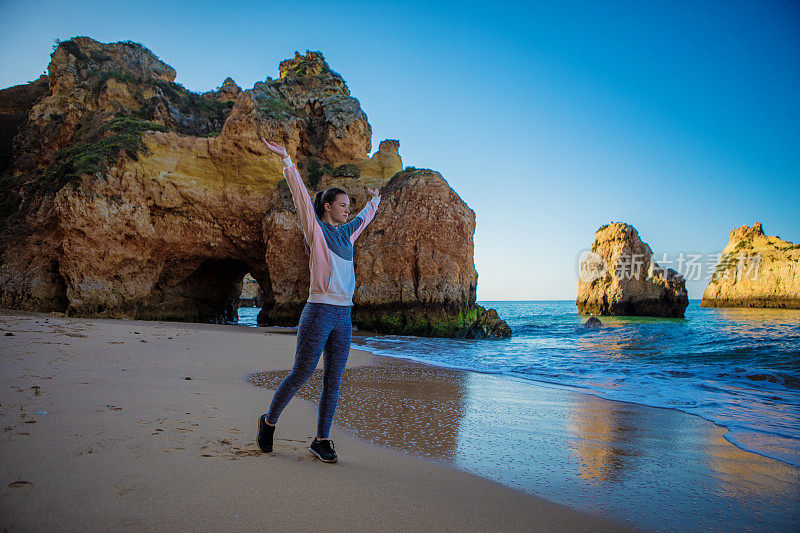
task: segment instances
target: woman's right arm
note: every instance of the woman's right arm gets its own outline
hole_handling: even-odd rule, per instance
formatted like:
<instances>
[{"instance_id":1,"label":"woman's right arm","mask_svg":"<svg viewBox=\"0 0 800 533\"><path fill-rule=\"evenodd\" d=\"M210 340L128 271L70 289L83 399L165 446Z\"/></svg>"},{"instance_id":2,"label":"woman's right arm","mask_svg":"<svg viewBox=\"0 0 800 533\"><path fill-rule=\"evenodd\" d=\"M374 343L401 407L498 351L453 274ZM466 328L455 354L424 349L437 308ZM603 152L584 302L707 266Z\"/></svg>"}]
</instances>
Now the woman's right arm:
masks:
<instances>
[{"instance_id":1,"label":"woman's right arm","mask_svg":"<svg viewBox=\"0 0 800 533\"><path fill-rule=\"evenodd\" d=\"M304 234L309 244L313 238L316 221L316 216L311 199L300 175L287 152L285 148L273 142L268 141L262 137L261 139L270 151L281 157L281 161L284 175L290 188L294 204L297 210L301 223Z\"/></svg>"},{"instance_id":2,"label":"woman's right arm","mask_svg":"<svg viewBox=\"0 0 800 533\"><path fill-rule=\"evenodd\" d=\"M296 167L291 161L290 156L288 155L280 160L283 166L283 173L289 185L294 204L297 210L305 236L310 243L314 233L314 229L316 222L316 216L312 201Z\"/></svg>"}]
</instances>

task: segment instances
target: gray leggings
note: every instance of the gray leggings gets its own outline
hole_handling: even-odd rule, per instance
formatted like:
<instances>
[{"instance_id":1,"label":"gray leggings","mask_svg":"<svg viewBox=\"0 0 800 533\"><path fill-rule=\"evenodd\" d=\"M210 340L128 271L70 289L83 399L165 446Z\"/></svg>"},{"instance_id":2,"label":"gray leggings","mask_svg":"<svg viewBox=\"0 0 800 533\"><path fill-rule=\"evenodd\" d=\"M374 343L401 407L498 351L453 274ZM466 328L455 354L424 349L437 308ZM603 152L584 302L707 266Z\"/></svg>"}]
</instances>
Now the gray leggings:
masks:
<instances>
[{"instance_id":1,"label":"gray leggings","mask_svg":"<svg viewBox=\"0 0 800 533\"><path fill-rule=\"evenodd\" d=\"M319 303L307 302L301 314L298 327L295 362L291 372L279 385L273 397L267 416L267 422L274 425L282 411L302 385L309 379L317 365L320 355L324 350L323 372L323 386L319 404L317 432L317 438L328 438L330 429L338 401L340 383L349 353L352 334L351 306L341 306Z\"/></svg>"}]
</instances>

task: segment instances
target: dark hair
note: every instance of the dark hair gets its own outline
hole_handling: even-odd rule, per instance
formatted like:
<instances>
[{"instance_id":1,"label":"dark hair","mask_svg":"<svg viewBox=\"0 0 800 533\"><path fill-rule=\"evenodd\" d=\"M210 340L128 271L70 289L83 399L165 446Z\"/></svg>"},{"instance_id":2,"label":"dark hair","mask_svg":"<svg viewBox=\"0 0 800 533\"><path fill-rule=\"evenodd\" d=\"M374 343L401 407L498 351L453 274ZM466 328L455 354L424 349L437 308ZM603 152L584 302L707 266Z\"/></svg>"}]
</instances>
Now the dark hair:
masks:
<instances>
[{"instance_id":1,"label":"dark hair","mask_svg":"<svg viewBox=\"0 0 800 533\"><path fill-rule=\"evenodd\" d=\"M313 202L316 215L321 220L324 215L324 203L333 203L338 195L343 194L348 195L345 191L337 187L332 187L322 191L317 192ZM304 235L304 250L306 255L310 255L310 250L306 239Z\"/></svg>"},{"instance_id":2,"label":"dark hair","mask_svg":"<svg viewBox=\"0 0 800 533\"><path fill-rule=\"evenodd\" d=\"M321 220L325 214L324 205L326 203L334 204L333 203L338 195L343 194L348 195L345 191L337 187L332 187L322 191L317 192L314 201L314 207L317 217Z\"/></svg>"}]
</instances>

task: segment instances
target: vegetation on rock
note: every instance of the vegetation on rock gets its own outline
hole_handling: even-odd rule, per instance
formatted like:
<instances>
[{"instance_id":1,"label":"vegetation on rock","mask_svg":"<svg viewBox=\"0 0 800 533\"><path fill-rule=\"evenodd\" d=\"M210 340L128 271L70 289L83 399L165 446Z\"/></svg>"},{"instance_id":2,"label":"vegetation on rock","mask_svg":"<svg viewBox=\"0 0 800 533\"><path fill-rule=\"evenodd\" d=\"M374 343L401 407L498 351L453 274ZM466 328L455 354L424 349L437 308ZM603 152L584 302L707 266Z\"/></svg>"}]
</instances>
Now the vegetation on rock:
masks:
<instances>
[{"instance_id":1,"label":"vegetation on rock","mask_svg":"<svg viewBox=\"0 0 800 533\"><path fill-rule=\"evenodd\" d=\"M268 79L244 91L228 78L218 90L197 94L175 82L175 70L135 41L103 43L79 36L55 45L47 75L25 87L0 90L0 99L12 113L0 130L0 142L9 156L0 159L0 305L23 309L66 312L69 316L101 316L167 320L228 321L235 319L244 274L250 272L265 294L258 323L296 324L306 298L308 263L298 219L286 181L280 179L280 164L266 159L258 138L263 135L283 142L311 188L345 183L354 209L369 200L368 187L382 189L382 213L368 227L354 253L361 254L357 275L365 280L361 326L384 332L443 337L496 337L511 332L495 313L475 305L476 275L473 258L474 214L437 172L402 166L398 141L383 141L378 154L370 158L372 132L367 117L339 74L330 69L319 51L280 62L280 79ZM397 224L419 205L431 206L426 215L411 224Z\"/></svg>"},{"instance_id":2,"label":"vegetation on rock","mask_svg":"<svg viewBox=\"0 0 800 533\"><path fill-rule=\"evenodd\" d=\"M52 190L79 179L83 174L93 174L107 169L122 151L136 161L140 153L146 152L146 148L142 140L142 134L147 131L170 131L165 126L155 123L128 116L121 116L104 123L92 132L85 132L80 128L75 137L85 136L94 140L70 146L57 152L54 163L41 177L41 185Z\"/></svg>"}]
</instances>

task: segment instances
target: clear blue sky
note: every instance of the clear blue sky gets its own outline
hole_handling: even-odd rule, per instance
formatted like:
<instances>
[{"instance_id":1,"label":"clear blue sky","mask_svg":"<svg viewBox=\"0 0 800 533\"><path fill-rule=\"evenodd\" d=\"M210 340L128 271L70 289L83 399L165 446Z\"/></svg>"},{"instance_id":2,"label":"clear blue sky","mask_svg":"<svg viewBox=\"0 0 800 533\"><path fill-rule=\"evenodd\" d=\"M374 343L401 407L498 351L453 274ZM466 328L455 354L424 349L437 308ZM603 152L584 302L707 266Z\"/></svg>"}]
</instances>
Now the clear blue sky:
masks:
<instances>
[{"instance_id":1,"label":"clear blue sky","mask_svg":"<svg viewBox=\"0 0 800 533\"><path fill-rule=\"evenodd\" d=\"M478 299L574 299L577 291L577 257L591 245L597 227L614 220L633 224L658 255L702 254L702 279L687 283L691 299L701 297L710 256L725 247L730 229L761 220L767 233L797 243L800 237L800 4L794 1L536 2L195 2L64 2L58 1L0 2L0 88L35 80L47 67L54 42L82 34L103 42L139 41L178 71L177 81L195 92L215 89L229 75L245 90L268 76L278 77L278 62L306 50L321 50L332 69L342 74L373 126L373 150L386 138L399 139L404 165L437 169L476 213L475 261L478 272Z\"/></svg>"}]
</instances>

